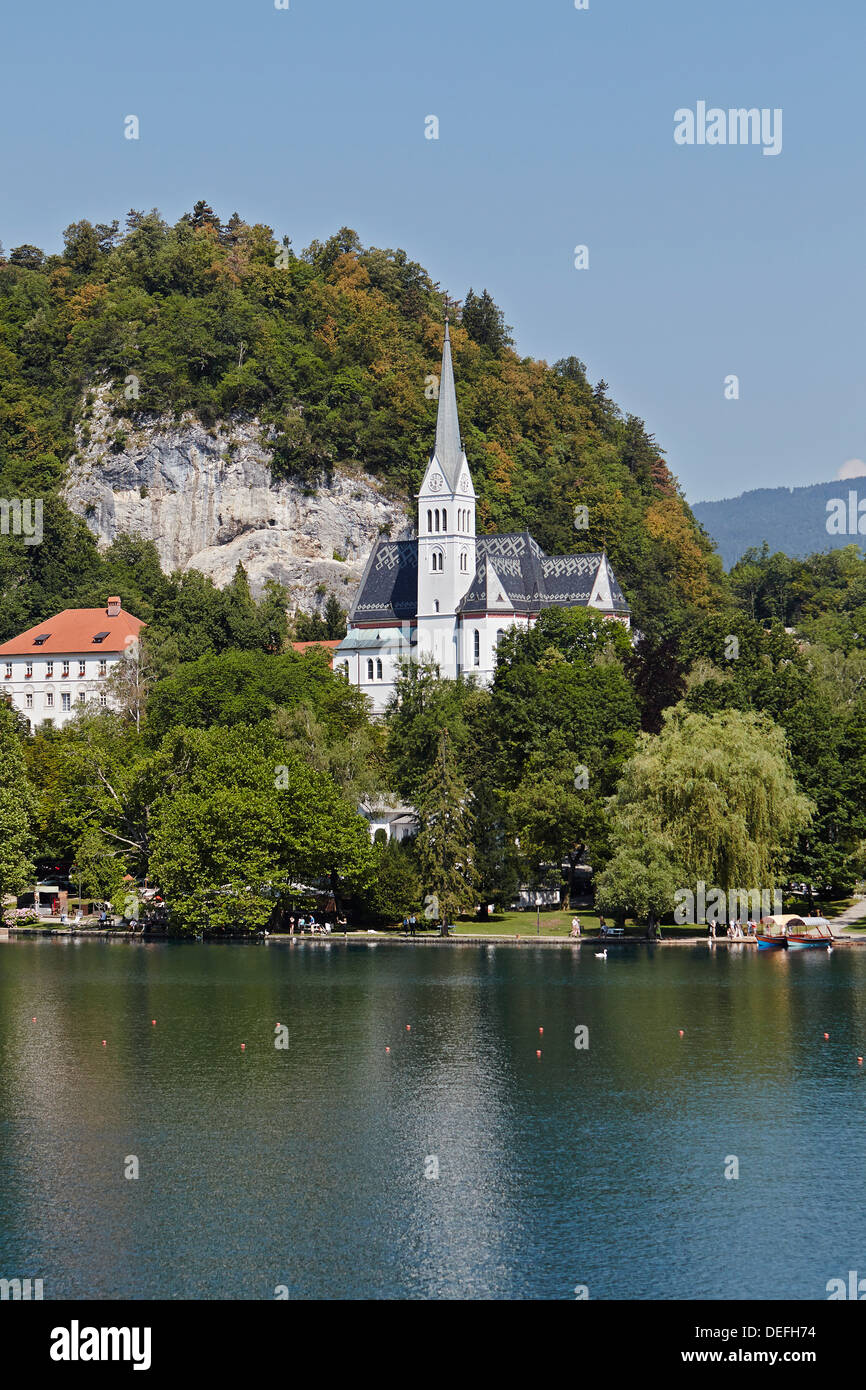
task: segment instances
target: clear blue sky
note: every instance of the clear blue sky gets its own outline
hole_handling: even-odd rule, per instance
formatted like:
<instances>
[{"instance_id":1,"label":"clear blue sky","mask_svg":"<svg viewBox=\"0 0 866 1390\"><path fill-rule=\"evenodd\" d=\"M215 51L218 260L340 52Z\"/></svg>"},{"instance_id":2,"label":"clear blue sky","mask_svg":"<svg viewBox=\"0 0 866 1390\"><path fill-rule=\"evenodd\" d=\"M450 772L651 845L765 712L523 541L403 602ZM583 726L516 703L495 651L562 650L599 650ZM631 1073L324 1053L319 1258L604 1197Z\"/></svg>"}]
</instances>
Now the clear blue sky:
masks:
<instances>
[{"instance_id":1,"label":"clear blue sky","mask_svg":"<svg viewBox=\"0 0 866 1390\"><path fill-rule=\"evenodd\" d=\"M855 0L593 0L586 12L566 0L295 0L285 12L266 0L39 0L6 8L0 45L0 238L7 249L26 241L57 251L64 225L82 217L101 222L156 205L172 222L202 196L225 218L233 211L291 236L296 249L349 224L367 244L405 248L454 296L488 287L513 327L518 352L550 361L573 352L654 432L691 501L730 495L746 488L828 480L850 458L866 458L864 70L866 3ZM783 108L783 149L775 158L752 146L682 147L673 142L674 112L702 101L718 107ZM740 400L725 401L723 382L729 372L740 378ZM140 141L123 139L127 114L141 118ZM573 269L573 247L589 246L590 269ZM439 116L440 140L424 139L424 118Z\"/></svg>"}]
</instances>

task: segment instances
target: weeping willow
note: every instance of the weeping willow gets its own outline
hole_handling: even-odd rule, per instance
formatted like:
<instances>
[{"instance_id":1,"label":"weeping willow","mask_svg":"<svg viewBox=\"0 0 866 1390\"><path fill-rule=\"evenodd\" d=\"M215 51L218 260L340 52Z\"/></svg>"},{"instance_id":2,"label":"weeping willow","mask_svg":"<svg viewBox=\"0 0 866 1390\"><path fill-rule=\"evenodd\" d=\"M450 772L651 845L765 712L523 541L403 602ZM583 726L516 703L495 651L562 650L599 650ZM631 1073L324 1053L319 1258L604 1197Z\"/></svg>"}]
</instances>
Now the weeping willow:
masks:
<instances>
[{"instance_id":1,"label":"weeping willow","mask_svg":"<svg viewBox=\"0 0 866 1390\"><path fill-rule=\"evenodd\" d=\"M727 890L755 885L772 890L799 833L810 823L814 807L799 791L792 771L784 732L763 715L730 711L707 716L677 707L666 712L660 735L641 734L635 753L625 768L610 806L615 845L662 844L690 882L700 880Z\"/></svg>"}]
</instances>

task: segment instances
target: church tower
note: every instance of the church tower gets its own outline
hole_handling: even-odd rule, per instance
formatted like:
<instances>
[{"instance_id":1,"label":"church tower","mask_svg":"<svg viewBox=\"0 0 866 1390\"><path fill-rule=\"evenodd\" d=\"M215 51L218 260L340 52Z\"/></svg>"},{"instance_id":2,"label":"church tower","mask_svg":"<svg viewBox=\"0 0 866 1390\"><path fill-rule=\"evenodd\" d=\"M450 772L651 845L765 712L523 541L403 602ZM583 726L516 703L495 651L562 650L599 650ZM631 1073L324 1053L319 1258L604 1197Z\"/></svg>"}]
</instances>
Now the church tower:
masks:
<instances>
[{"instance_id":1,"label":"church tower","mask_svg":"<svg viewBox=\"0 0 866 1390\"><path fill-rule=\"evenodd\" d=\"M452 364L449 325L446 319L439 392L435 445L418 496L418 576L417 599L418 655L435 659L443 676L457 676L460 665L458 655L457 606L471 585L476 569L475 525L476 500L467 459L462 447Z\"/></svg>"}]
</instances>

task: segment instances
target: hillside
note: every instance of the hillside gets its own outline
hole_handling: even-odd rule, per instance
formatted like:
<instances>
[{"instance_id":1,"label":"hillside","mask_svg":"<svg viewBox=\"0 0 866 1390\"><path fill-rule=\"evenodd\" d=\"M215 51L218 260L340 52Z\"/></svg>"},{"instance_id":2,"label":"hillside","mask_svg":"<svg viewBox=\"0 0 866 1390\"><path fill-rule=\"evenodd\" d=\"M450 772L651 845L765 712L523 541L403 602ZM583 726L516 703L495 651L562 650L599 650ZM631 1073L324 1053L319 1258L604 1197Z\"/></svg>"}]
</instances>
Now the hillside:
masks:
<instances>
[{"instance_id":1,"label":"hillside","mask_svg":"<svg viewBox=\"0 0 866 1390\"><path fill-rule=\"evenodd\" d=\"M766 540L771 553L780 552L797 559L858 543L859 535L829 533L826 527L833 513L828 511L828 502L842 501L847 515L849 492L854 491L858 498L866 498L866 479L852 479L796 488L759 489L746 492L735 498L693 504L691 510L717 546L725 568L730 569L750 548L760 549Z\"/></svg>"},{"instance_id":2,"label":"hillside","mask_svg":"<svg viewBox=\"0 0 866 1390\"><path fill-rule=\"evenodd\" d=\"M468 292L459 308L405 252L364 247L348 228L298 254L264 225L249 226L235 213L224 226L204 202L170 228L155 211L129 213L124 229L78 221L66 228L63 255L48 256L25 244L0 260L0 496L46 498L46 537L39 547L8 539L0 555L0 635L60 604L79 603L82 584L96 583L101 548L123 534L154 542L163 568L198 566L222 585L238 560L287 585L289 606L313 606L351 577L379 529L396 534L412 520L412 499L434 438L436 382L446 309L450 307L458 396L466 450L478 491L480 530L528 529L549 553L607 548L642 629L668 625L692 607L712 609L723 591L721 570L645 425L610 401L603 381L592 387L577 356L549 365L519 356L491 296ZM315 514L346 487L338 502L344 529L319 525ZM255 473L257 494L233 454L242 445ZM588 528L574 530L577 504L588 508ZM276 551L299 558L299 565L270 565ZM350 565L348 572L308 570L314 565ZM304 551L304 533L317 538L311 554Z\"/></svg>"}]
</instances>

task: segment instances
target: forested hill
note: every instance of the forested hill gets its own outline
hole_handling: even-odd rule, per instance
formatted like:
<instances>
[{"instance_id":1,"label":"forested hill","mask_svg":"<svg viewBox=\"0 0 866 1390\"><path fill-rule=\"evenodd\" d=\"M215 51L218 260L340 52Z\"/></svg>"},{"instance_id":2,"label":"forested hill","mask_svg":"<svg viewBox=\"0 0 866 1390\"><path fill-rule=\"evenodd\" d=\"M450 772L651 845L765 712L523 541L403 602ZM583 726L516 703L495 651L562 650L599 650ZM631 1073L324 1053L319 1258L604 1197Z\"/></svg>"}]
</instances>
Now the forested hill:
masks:
<instances>
[{"instance_id":1,"label":"forested hill","mask_svg":"<svg viewBox=\"0 0 866 1390\"><path fill-rule=\"evenodd\" d=\"M438 371L445 314L450 304L458 395L465 445L479 497L480 530L528 529L550 553L606 548L643 629L678 623L691 608L715 608L723 583L720 567L645 424L610 401L604 381L591 385L577 356L549 365L517 355L501 311L488 293L467 293L458 307L405 252L364 247L348 228L298 254L266 225L248 225L235 213L224 225L207 204L200 203L171 227L157 213L130 212L123 227L78 221L66 228L63 254L47 256L30 244L0 254L0 497L46 497L45 543L27 547L6 537L0 549L0 597L10 626L45 616L43 609L91 600L101 563L86 529L56 499L75 448L75 424L86 427L94 386L110 381L120 441L126 416L140 429L159 414L193 412L207 426L223 418L258 418L273 450L272 473L312 481L342 464L361 467L399 496L412 499L432 445L436 406L430 380ZM133 565L124 593L148 606ZM575 530L575 507L588 507L588 529ZM123 556L115 556L114 586L124 583Z\"/></svg>"},{"instance_id":2,"label":"forested hill","mask_svg":"<svg viewBox=\"0 0 866 1390\"><path fill-rule=\"evenodd\" d=\"M858 531L850 532L848 527L849 491L858 494L854 506L855 528L859 521L857 507L860 498L866 497L866 477L795 488L783 487L748 491L735 498L693 504L693 512L717 546L726 570L734 565L750 549L760 549L765 541L771 553L781 552L792 558L804 558L813 554L841 548L858 541ZM841 502L845 514L843 519L840 506L828 510L828 503Z\"/></svg>"}]
</instances>

